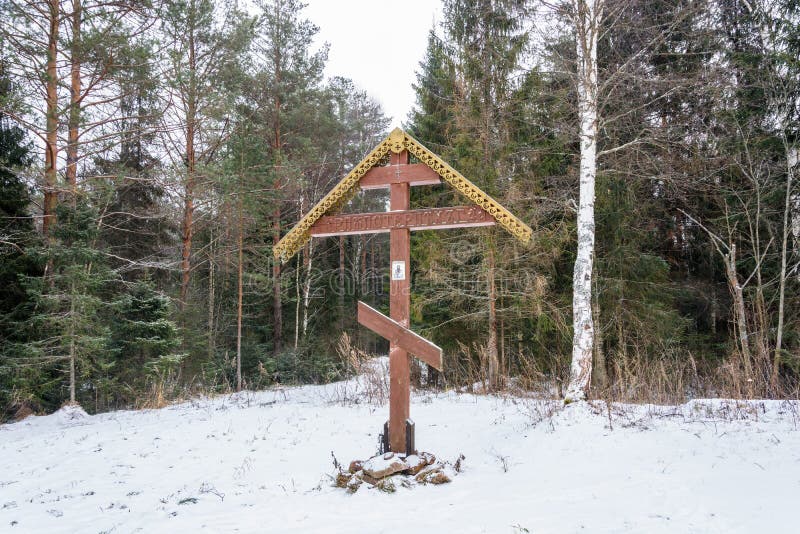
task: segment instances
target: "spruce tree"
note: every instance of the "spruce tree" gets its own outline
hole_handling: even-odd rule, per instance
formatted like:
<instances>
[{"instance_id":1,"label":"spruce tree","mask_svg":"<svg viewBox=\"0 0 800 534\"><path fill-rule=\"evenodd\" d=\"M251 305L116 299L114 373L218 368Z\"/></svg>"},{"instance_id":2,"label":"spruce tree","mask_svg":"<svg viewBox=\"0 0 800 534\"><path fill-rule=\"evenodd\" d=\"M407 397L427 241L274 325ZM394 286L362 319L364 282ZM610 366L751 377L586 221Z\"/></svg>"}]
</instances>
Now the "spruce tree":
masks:
<instances>
[{"instance_id":1,"label":"spruce tree","mask_svg":"<svg viewBox=\"0 0 800 534\"><path fill-rule=\"evenodd\" d=\"M158 83L151 60L155 43L140 36L121 47L119 61L122 66L116 74L120 96L115 100L119 143L113 149L95 158L91 173L95 175L93 197L96 204L106 206L100 224L99 246L109 253L109 266L118 270L123 280L130 281L147 275L163 282L167 275L167 248L173 246L177 226L168 216L166 198L167 192L163 182L164 167L157 154L156 135L159 119Z\"/></svg>"},{"instance_id":2,"label":"spruce tree","mask_svg":"<svg viewBox=\"0 0 800 534\"><path fill-rule=\"evenodd\" d=\"M429 37L428 48L416 85L418 108L412 113L410 129L424 142L438 148L441 156L485 191L505 204L516 197L519 180L530 173L530 161L524 154L536 140L523 139L525 108L535 86L523 72L523 63L529 38L526 28L527 5L521 1L454 0L445 2L441 41L433 31ZM524 277L505 274L520 258L512 244L492 229L457 235L415 235L415 245L433 255L421 254L416 263L440 271L434 294L418 301L431 303L423 307L430 320L460 329L445 317L454 313L468 319L470 333L483 332L482 337L458 336L480 353L480 372L491 388L499 387L509 367L505 339L513 307L510 295L502 293ZM448 188L413 193L412 202L433 205L464 201ZM524 202L517 202L515 211L522 214L530 209ZM442 328L441 335L446 338L455 338ZM439 321L437 309L445 314Z\"/></svg>"},{"instance_id":3,"label":"spruce tree","mask_svg":"<svg viewBox=\"0 0 800 534\"><path fill-rule=\"evenodd\" d=\"M25 341L24 333L17 328L17 324L26 322L30 318L31 303L24 284L20 281L21 276L36 277L41 275L41 265L32 258L29 249L38 245L38 238L30 211L31 206L30 191L21 176L31 163L30 150L23 130L15 125L7 115L0 113L0 407L8 417L41 409L30 389L41 377L36 371L25 367L25 363L17 358L14 349L16 345ZM0 101L8 99L13 88L3 73L0 62ZM6 418L0 411L0 421Z\"/></svg>"},{"instance_id":4,"label":"spruce tree","mask_svg":"<svg viewBox=\"0 0 800 534\"><path fill-rule=\"evenodd\" d=\"M456 93L456 82L453 62L449 56L444 42L433 28L429 33L425 58L420 63L414 86L416 97L416 105L409 115L409 132L435 152L439 153L444 151L454 128L455 111L453 105L453 100Z\"/></svg>"},{"instance_id":5,"label":"spruce tree","mask_svg":"<svg viewBox=\"0 0 800 534\"><path fill-rule=\"evenodd\" d=\"M163 387L182 360L183 355L176 352L181 342L176 324L170 320L172 310L170 299L156 289L152 281L146 276L129 285L112 305L114 319L108 341L108 346L114 365L107 375L104 385L109 393L131 405L150 386Z\"/></svg>"},{"instance_id":6,"label":"spruce tree","mask_svg":"<svg viewBox=\"0 0 800 534\"><path fill-rule=\"evenodd\" d=\"M55 378L50 381L34 381L32 394L48 408L54 408L64 401L91 405L97 398L102 379L113 364L107 350L110 312L109 285L115 278L113 273L107 268L104 255L95 246L97 235L97 212L83 198L78 198L74 205L60 204L55 211L60 223L54 228L49 245L30 249L32 255L49 268L43 277L28 276L23 280L33 305L30 319L15 326L27 337L13 347L17 357L27 366L39 369Z\"/></svg>"}]
</instances>

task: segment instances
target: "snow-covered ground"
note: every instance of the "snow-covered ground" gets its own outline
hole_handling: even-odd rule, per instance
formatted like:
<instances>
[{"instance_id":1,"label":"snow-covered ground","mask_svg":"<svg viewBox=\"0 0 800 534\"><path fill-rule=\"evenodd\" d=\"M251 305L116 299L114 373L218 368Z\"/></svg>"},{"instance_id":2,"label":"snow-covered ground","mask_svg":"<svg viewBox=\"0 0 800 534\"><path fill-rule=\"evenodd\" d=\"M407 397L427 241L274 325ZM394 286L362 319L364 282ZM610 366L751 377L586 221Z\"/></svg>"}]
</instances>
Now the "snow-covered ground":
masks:
<instances>
[{"instance_id":1,"label":"snow-covered ground","mask_svg":"<svg viewBox=\"0 0 800 534\"><path fill-rule=\"evenodd\" d=\"M641 533L800 533L800 403L771 401L746 404L722 401L695 401L678 407L581 405L561 406L550 401L455 394L415 394L411 402L418 447L451 462L464 453L464 469L449 485L402 487L391 495L365 485L354 495L331 486L332 454L342 463L371 456L377 449L377 434L387 416L387 407L357 401L363 385L354 382L200 399L158 410L118 412L89 416L74 408L0 427L0 532L197 532L334 533L425 532L506 533L634 532Z\"/></svg>"}]
</instances>

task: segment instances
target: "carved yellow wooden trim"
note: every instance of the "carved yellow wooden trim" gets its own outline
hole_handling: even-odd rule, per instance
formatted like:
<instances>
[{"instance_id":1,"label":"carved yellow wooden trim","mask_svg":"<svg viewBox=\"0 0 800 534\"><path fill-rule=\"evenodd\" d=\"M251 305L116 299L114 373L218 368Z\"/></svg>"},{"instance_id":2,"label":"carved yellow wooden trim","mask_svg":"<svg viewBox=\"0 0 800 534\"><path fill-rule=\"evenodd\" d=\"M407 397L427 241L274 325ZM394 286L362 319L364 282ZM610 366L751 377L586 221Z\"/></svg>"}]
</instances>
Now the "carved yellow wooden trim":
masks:
<instances>
[{"instance_id":1,"label":"carved yellow wooden trim","mask_svg":"<svg viewBox=\"0 0 800 534\"><path fill-rule=\"evenodd\" d=\"M388 137L376 147L355 167L292 228L273 248L273 253L276 258L285 263L299 251L311 237L309 232L312 225L321 217L327 213L335 211L351 199L357 190L359 180L370 169L380 162L390 150Z\"/></svg>"},{"instance_id":2,"label":"carved yellow wooden trim","mask_svg":"<svg viewBox=\"0 0 800 534\"><path fill-rule=\"evenodd\" d=\"M443 180L450 184L460 193L468 199L482 208L495 218L500 226L524 243L528 243L532 236L531 228L458 172L432 152L421 144L406 134L404 134L407 140L405 148L421 162L427 165L441 176Z\"/></svg>"},{"instance_id":3,"label":"carved yellow wooden trim","mask_svg":"<svg viewBox=\"0 0 800 534\"><path fill-rule=\"evenodd\" d=\"M360 179L373 167L380 163L390 151L396 153L406 150L433 170L465 197L485 210L497 220L498 224L524 243L530 242L532 231L528 226L432 152L399 128L396 128L355 167L286 234L273 248L274 257L285 263L299 251L311 237L310 229L319 218L340 208L357 192Z\"/></svg>"}]
</instances>

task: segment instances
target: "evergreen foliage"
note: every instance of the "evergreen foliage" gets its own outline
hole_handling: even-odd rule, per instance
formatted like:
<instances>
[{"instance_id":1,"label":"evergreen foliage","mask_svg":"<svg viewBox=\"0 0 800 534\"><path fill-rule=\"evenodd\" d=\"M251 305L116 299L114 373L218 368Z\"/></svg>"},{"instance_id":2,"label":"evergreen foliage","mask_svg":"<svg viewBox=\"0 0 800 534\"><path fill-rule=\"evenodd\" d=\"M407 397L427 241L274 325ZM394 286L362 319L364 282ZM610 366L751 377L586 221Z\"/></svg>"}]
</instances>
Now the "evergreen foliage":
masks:
<instances>
[{"instance_id":1,"label":"evergreen foliage","mask_svg":"<svg viewBox=\"0 0 800 534\"><path fill-rule=\"evenodd\" d=\"M94 247L97 236L97 212L82 199L76 199L75 206L61 203L56 210L59 221L49 242L29 249L29 253L45 268L44 276L27 276L23 282L32 304L31 315L23 322L18 322L14 327L25 334L25 340L13 344L14 361L24 372L17 390L25 400L41 407L51 409L65 400L95 404L99 395L105 394L105 376L113 365L113 360L107 349L108 338L109 286L114 280L114 275L106 266L104 256Z\"/></svg>"},{"instance_id":2,"label":"evergreen foliage","mask_svg":"<svg viewBox=\"0 0 800 534\"><path fill-rule=\"evenodd\" d=\"M6 115L0 113L0 402L9 416L23 408L27 399L18 386L26 373L14 358L13 346L26 340L23 334L15 326L30 319L31 304L23 282L24 277L41 276L41 267L31 256L28 249L37 246L38 240L33 223L28 211L31 202L29 189L22 176L28 166L32 164L29 145L26 141L24 131L13 123ZM0 69L0 100L6 97L12 88Z\"/></svg>"},{"instance_id":3,"label":"evergreen foliage","mask_svg":"<svg viewBox=\"0 0 800 534\"><path fill-rule=\"evenodd\" d=\"M173 313L170 299L158 291L151 280L146 277L131 284L112 305L114 318L108 340L108 349L115 364L110 370L108 387L112 387L117 392L124 383L125 390L122 394L128 396L127 401L132 403L154 382L162 382L173 377L174 372L179 368L183 355L176 352L181 343L176 324L170 318Z\"/></svg>"}]
</instances>

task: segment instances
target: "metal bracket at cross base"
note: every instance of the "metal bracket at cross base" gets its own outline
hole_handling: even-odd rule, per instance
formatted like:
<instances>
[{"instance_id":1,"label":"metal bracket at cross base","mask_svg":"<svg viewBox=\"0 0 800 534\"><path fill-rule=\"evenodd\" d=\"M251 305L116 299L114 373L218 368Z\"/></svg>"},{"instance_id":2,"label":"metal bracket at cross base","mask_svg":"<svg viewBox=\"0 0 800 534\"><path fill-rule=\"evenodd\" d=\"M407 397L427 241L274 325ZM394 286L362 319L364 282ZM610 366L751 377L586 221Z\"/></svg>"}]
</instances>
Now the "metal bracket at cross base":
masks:
<instances>
[{"instance_id":1,"label":"metal bracket at cross base","mask_svg":"<svg viewBox=\"0 0 800 534\"><path fill-rule=\"evenodd\" d=\"M415 441L415 427L414 422L410 419L406 419L405 436L405 451L406 455L416 454ZM379 451L381 455L392 450L390 446L389 435L389 421L384 422L383 433L379 435Z\"/></svg>"}]
</instances>

